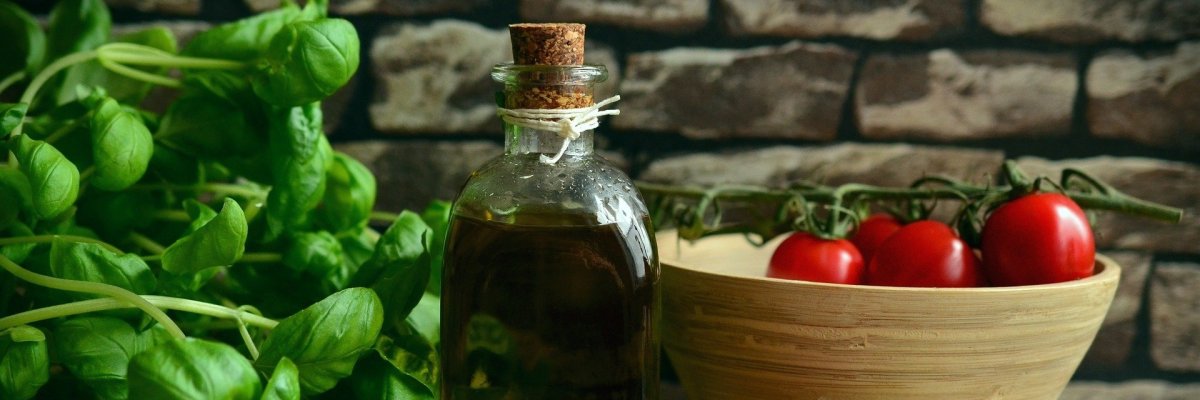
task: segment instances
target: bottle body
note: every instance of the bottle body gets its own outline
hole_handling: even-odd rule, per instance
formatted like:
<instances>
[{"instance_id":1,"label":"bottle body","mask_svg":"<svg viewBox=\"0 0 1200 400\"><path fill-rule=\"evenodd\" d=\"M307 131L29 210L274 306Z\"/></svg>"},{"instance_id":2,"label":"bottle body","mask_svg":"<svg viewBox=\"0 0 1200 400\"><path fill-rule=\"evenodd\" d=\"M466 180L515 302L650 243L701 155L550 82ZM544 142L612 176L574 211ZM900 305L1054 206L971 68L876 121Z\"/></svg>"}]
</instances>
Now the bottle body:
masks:
<instances>
[{"instance_id":1,"label":"bottle body","mask_svg":"<svg viewBox=\"0 0 1200 400\"><path fill-rule=\"evenodd\" d=\"M506 152L475 171L456 199L446 244L442 314L442 400L489 399L638 399L657 399L659 387L659 311L661 304L657 252L646 207L628 176L593 153L591 131L566 144L556 133L506 125ZM508 95L523 82L516 73L502 76ZM554 93L590 93L591 80L567 91L557 86ZM542 155L564 153L557 162L546 163ZM535 76L549 76L541 70Z\"/></svg>"}]
</instances>

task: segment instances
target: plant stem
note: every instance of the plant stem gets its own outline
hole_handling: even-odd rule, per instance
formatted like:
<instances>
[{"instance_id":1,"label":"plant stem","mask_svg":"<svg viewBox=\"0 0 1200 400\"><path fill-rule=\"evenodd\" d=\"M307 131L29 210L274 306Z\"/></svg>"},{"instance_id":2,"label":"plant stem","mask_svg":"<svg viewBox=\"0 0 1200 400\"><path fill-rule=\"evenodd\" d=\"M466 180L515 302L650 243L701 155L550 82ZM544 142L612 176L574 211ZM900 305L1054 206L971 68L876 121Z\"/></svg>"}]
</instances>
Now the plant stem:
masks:
<instances>
[{"instance_id":1,"label":"plant stem","mask_svg":"<svg viewBox=\"0 0 1200 400\"><path fill-rule=\"evenodd\" d=\"M212 183L204 183L206 184L187 185L165 184L136 184L129 187L132 190L167 190L196 191L213 192L211 193L237 195L242 197L254 199L266 197L266 192L252 188L234 184Z\"/></svg>"},{"instance_id":2,"label":"plant stem","mask_svg":"<svg viewBox=\"0 0 1200 400\"><path fill-rule=\"evenodd\" d=\"M173 68L217 69L230 70L238 70L247 68L249 63L228 60L179 56L148 46L129 43L109 43L97 49L101 58L122 64L154 66Z\"/></svg>"},{"instance_id":3,"label":"plant stem","mask_svg":"<svg viewBox=\"0 0 1200 400\"><path fill-rule=\"evenodd\" d=\"M151 218L167 221L182 222L191 222L191 218L185 211L179 210L156 210L150 214Z\"/></svg>"},{"instance_id":4,"label":"plant stem","mask_svg":"<svg viewBox=\"0 0 1200 400\"><path fill-rule=\"evenodd\" d=\"M97 51L85 51L70 54L58 59L46 67L34 77L21 96L19 102L32 105L35 97L38 91L53 75L73 65L91 60L97 57ZM21 128L19 125L14 132L14 136L19 134Z\"/></svg>"},{"instance_id":5,"label":"plant stem","mask_svg":"<svg viewBox=\"0 0 1200 400\"><path fill-rule=\"evenodd\" d=\"M110 297L116 300L125 302L144 311L153 319L163 326L173 336L180 339L187 338L180 328L163 311L136 294L123 288L112 285L94 282L79 281L57 278L38 274L23 268L0 254L0 267L6 270L21 279L31 283L53 289L76 292L94 294Z\"/></svg>"},{"instance_id":6,"label":"plant stem","mask_svg":"<svg viewBox=\"0 0 1200 400\"><path fill-rule=\"evenodd\" d=\"M0 80L0 95L8 88L14 84L26 78L26 75L24 71L18 71Z\"/></svg>"},{"instance_id":7,"label":"plant stem","mask_svg":"<svg viewBox=\"0 0 1200 400\"><path fill-rule=\"evenodd\" d=\"M399 216L398 214L388 212L384 211L373 211L369 214L369 218L374 221L389 223L389 224L395 221Z\"/></svg>"},{"instance_id":8,"label":"plant stem","mask_svg":"<svg viewBox=\"0 0 1200 400\"><path fill-rule=\"evenodd\" d=\"M112 61L101 56L98 60L100 64L112 72L134 79L144 81L150 83L173 88L182 88L182 83L180 80L156 74L135 69Z\"/></svg>"},{"instance_id":9,"label":"plant stem","mask_svg":"<svg viewBox=\"0 0 1200 400\"><path fill-rule=\"evenodd\" d=\"M156 255L160 255L165 251L165 247L153 240L137 232L130 232L129 239L136 245Z\"/></svg>"},{"instance_id":10,"label":"plant stem","mask_svg":"<svg viewBox=\"0 0 1200 400\"><path fill-rule=\"evenodd\" d=\"M68 134L72 133L77 127L90 117L91 113L90 111L82 117L72 120L71 122L60 127L53 132L44 139L45 142L52 144L60 140Z\"/></svg>"},{"instance_id":11,"label":"plant stem","mask_svg":"<svg viewBox=\"0 0 1200 400\"><path fill-rule=\"evenodd\" d=\"M0 238L0 246L13 244L32 243L48 243L52 242L56 239L60 239L71 242L97 244L114 253L120 255L125 253L118 248L100 240L87 237L70 235L39 235L37 236L24 236L5 238Z\"/></svg>"},{"instance_id":12,"label":"plant stem","mask_svg":"<svg viewBox=\"0 0 1200 400\"><path fill-rule=\"evenodd\" d=\"M244 253L238 261L240 263L277 263L283 260L282 254L278 253L268 253L264 252L262 253Z\"/></svg>"},{"instance_id":13,"label":"plant stem","mask_svg":"<svg viewBox=\"0 0 1200 400\"><path fill-rule=\"evenodd\" d=\"M117 309L132 308L133 306L123 301L110 298L99 298L69 303L36 309L0 318L0 329L6 329L14 326L25 325L40 321L62 317L93 312ZM265 329L273 329L279 322L254 314L204 302L172 297L147 295L139 297L158 308L187 312L232 320L240 319L249 325Z\"/></svg>"}]
</instances>

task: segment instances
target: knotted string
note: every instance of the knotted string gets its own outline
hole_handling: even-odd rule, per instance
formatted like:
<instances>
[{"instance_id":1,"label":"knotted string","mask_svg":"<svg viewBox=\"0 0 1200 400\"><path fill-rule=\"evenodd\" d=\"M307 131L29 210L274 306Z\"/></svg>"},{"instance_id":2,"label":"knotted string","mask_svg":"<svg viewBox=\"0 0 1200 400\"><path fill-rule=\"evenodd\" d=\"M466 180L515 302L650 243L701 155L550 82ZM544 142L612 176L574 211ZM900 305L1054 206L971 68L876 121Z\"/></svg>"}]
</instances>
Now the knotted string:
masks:
<instances>
[{"instance_id":1,"label":"knotted string","mask_svg":"<svg viewBox=\"0 0 1200 400\"><path fill-rule=\"evenodd\" d=\"M558 152L552 157L542 154L540 160L543 164L553 165L564 155L571 141L578 139L581 132L593 129L599 126L598 117L609 115L619 115L619 109L600 110L605 106L620 100L620 96L616 95L588 107L567 109L514 109L498 108L497 115L506 123L526 128L556 132L559 137L563 139L562 145Z\"/></svg>"}]
</instances>

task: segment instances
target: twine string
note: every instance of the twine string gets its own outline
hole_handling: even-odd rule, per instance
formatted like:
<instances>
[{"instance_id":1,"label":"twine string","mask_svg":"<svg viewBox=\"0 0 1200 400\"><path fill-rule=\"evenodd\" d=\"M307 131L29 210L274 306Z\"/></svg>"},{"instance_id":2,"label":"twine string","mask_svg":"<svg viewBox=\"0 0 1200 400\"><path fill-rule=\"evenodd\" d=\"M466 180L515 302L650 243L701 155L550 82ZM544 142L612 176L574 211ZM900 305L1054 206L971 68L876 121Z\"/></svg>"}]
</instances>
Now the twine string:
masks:
<instances>
[{"instance_id":1,"label":"twine string","mask_svg":"<svg viewBox=\"0 0 1200 400\"><path fill-rule=\"evenodd\" d=\"M554 156L541 155L540 160L543 164L554 165L564 155L570 143L579 138L581 132L594 129L599 126L598 118L602 116L619 115L621 110L615 109L602 110L600 109L621 99L616 95L587 107L566 109L508 109L501 107L497 109L497 115L506 123L526 128L555 132L563 141L561 147Z\"/></svg>"}]
</instances>

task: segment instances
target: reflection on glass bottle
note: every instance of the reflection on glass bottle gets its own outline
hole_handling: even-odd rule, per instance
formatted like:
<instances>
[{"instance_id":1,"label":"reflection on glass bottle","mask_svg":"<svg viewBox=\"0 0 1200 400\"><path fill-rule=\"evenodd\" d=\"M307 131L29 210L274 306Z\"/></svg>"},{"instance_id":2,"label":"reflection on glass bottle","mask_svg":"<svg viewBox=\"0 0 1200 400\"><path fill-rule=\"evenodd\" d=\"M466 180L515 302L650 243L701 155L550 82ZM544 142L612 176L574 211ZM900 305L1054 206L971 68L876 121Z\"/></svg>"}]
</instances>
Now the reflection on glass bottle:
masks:
<instances>
[{"instance_id":1,"label":"reflection on glass bottle","mask_svg":"<svg viewBox=\"0 0 1200 400\"><path fill-rule=\"evenodd\" d=\"M644 204L627 175L594 154L590 130L568 144L561 159L547 164L541 156L558 154L564 142L558 133L506 124L506 152L473 172L456 200L446 246L442 318L442 399L657 399L659 343L657 328L660 299L658 285L659 271L652 231ZM502 107L533 108L520 100L531 94L570 95L591 105L592 86L606 77L605 67L585 65L554 66L505 64L493 69L493 77L504 85Z\"/></svg>"}]
</instances>

